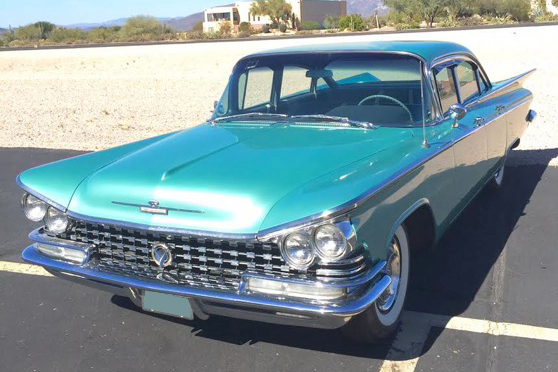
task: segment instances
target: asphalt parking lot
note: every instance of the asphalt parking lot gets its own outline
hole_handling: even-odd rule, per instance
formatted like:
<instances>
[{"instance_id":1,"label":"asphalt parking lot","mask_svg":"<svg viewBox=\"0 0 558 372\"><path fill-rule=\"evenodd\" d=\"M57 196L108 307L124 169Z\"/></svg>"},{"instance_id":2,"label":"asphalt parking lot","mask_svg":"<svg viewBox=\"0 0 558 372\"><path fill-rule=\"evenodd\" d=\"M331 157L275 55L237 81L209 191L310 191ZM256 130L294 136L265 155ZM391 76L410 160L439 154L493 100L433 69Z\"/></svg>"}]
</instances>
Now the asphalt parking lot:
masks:
<instances>
[{"instance_id":1,"label":"asphalt parking lot","mask_svg":"<svg viewBox=\"0 0 558 372\"><path fill-rule=\"evenodd\" d=\"M375 371L558 371L558 169L542 165L507 166L505 185L498 193L484 191L473 201L440 242L436 250L413 258L410 289L404 321L396 337L383 345L369 346L351 344L343 339L339 332L280 326L215 317L207 321L186 321L142 312L125 299L57 279L22 270L20 251L29 244L27 235L34 225L23 217L19 205L21 193L15 183L16 174L27 168L77 154L74 150L0 149L0 329L0 370L7 371ZM551 159L558 152L553 149L524 151L515 156L527 156L536 151L539 159Z\"/></svg>"}]
</instances>

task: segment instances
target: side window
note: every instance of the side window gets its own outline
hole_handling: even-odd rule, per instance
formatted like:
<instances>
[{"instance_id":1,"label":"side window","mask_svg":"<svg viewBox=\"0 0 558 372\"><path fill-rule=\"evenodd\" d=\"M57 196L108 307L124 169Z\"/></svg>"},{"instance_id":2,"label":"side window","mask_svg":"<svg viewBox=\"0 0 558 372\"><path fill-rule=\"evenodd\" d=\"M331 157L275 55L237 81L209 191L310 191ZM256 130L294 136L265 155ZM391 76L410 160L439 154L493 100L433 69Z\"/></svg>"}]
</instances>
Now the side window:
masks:
<instances>
[{"instance_id":1,"label":"side window","mask_svg":"<svg viewBox=\"0 0 558 372\"><path fill-rule=\"evenodd\" d=\"M259 67L247 71L240 75L238 83L238 103L239 109L245 109L261 105L270 103L273 80L273 71L268 67Z\"/></svg>"},{"instance_id":2,"label":"side window","mask_svg":"<svg viewBox=\"0 0 558 372\"><path fill-rule=\"evenodd\" d=\"M295 66L285 66L283 72L282 82L281 87L281 92L280 99L284 98L288 96L307 93L310 92L310 85L311 79L306 77L307 69Z\"/></svg>"},{"instance_id":3,"label":"side window","mask_svg":"<svg viewBox=\"0 0 558 372\"><path fill-rule=\"evenodd\" d=\"M476 70L476 66L474 66L468 62L462 62L455 68L456 72L459 83L462 102L465 102L469 99L479 95L479 92L476 77L477 77Z\"/></svg>"},{"instance_id":4,"label":"side window","mask_svg":"<svg viewBox=\"0 0 558 372\"><path fill-rule=\"evenodd\" d=\"M442 108L443 113L446 113L449 109L450 106L458 102L456 88L452 72L450 68L446 67L435 73L435 78L438 92L440 97Z\"/></svg>"}]
</instances>

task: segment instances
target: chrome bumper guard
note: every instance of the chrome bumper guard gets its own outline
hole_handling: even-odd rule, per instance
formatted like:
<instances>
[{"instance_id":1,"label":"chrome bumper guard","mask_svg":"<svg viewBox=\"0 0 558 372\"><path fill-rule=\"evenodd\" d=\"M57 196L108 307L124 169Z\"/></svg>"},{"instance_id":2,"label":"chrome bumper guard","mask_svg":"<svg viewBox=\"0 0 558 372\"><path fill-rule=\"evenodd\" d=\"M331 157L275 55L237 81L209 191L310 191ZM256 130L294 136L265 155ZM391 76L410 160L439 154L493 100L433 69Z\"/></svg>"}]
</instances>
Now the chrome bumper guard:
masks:
<instances>
[{"instance_id":1,"label":"chrome bumper guard","mask_svg":"<svg viewBox=\"0 0 558 372\"><path fill-rule=\"evenodd\" d=\"M26 261L41 266L54 275L82 284L130 298L136 305L141 306L143 293L146 290L182 296L190 299L194 313L199 319L207 319L209 315L219 315L273 323L330 329L337 328L347 323L351 317L360 313L373 304L391 283L390 277L384 273L386 262L382 261L365 273L350 281L326 283L315 282L322 286L344 286L352 289L345 298L329 302L307 301L299 299L277 298L253 294L248 291L245 284L249 277L260 277L269 279L269 277L246 273L242 277L240 288L236 293L183 286L156 280L144 280L97 270L93 262L89 262L82 265L48 257L37 251L34 243L23 251L22 258ZM38 243L61 246L71 248L67 242L39 234L35 230L29 237ZM313 284L309 280L305 281L285 279L287 282ZM75 249L84 249L76 246Z\"/></svg>"}]
</instances>

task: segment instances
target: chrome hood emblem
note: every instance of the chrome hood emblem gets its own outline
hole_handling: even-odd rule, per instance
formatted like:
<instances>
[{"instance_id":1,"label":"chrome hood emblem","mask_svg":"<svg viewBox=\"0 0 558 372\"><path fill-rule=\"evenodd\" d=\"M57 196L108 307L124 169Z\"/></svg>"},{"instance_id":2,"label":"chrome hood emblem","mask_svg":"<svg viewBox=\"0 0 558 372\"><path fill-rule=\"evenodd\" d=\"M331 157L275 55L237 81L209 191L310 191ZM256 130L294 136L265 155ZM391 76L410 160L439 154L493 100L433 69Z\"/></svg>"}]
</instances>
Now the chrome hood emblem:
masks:
<instances>
[{"instance_id":1,"label":"chrome hood emblem","mask_svg":"<svg viewBox=\"0 0 558 372\"><path fill-rule=\"evenodd\" d=\"M170 248L166 244L157 242L153 244L151 251L151 255L156 264L161 268L168 266L172 263L172 256Z\"/></svg>"}]
</instances>

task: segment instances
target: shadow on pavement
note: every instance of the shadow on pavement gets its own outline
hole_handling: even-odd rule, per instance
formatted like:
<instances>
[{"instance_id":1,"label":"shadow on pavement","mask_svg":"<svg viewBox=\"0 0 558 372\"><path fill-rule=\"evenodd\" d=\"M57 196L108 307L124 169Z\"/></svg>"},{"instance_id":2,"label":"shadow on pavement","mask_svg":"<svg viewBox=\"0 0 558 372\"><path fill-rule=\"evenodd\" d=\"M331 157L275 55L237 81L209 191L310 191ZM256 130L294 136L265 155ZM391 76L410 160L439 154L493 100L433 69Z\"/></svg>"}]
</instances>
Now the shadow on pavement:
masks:
<instances>
[{"instance_id":1,"label":"shadow on pavement","mask_svg":"<svg viewBox=\"0 0 558 372\"><path fill-rule=\"evenodd\" d=\"M539 165L506 166L504 186L499 191L482 190L441 239L435 249L413 258L411 282L406 308L408 310L452 316L458 316L468 310L477 298L482 286L491 287L490 275L493 267L503 250L510 235L514 230L547 166L551 159L558 156L558 149L516 151L515 158L524 156L539 159ZM252 344L263 342L338 354L379 359L384 359L392 340L375 346L353 344L345 340L339 331L320 330L269 324L213 316L209 321L187 321L161 315L149 314L189 327L194 335L237 345ZM130 300L114 296L113 303L135 311L140 311ZM406 355L411 359L420 355ZM428 352L428 346L420 354Z\"/></svg>"}]
</instances>

